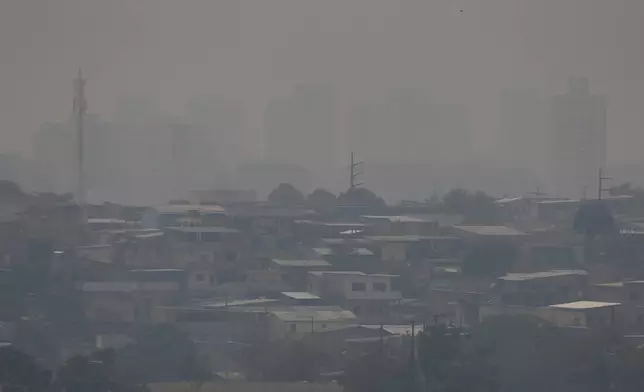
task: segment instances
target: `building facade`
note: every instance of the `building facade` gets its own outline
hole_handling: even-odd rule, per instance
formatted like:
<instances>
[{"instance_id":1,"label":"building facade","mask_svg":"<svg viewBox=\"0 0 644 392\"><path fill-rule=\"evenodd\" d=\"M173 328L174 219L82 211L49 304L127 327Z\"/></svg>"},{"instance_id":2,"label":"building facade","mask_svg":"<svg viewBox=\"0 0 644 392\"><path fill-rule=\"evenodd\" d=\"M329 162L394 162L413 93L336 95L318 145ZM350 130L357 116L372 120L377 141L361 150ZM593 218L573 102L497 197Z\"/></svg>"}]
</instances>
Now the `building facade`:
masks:
<instances>
[{"instance_id":1,"label":"building facade","mask_svg":"<svg viewBox=\"0 0 644 392\"><path fill-rule=\"evenodd\" d=\"M605 97L591 94L589 90L589 81L585 78L570 78L568 92L553 97L551 110L552 132L550 149L554 157L550 160L553 162L551 178L554 184L554 190L557 196L582 198L589 197L595 194L598 187L599 175L599 169L606 167L607 145L607 102Z\"/></svg>"}]
</instances>

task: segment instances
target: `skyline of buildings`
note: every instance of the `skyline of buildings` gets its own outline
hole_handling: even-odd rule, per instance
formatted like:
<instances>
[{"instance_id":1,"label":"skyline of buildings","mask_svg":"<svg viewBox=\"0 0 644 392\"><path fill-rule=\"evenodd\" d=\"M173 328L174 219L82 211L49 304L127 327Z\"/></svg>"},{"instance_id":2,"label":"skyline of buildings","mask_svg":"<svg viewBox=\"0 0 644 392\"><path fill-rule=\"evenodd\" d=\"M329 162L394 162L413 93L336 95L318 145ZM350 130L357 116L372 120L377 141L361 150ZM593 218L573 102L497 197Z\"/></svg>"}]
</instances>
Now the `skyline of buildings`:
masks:
<instances>
[{"instance_id":1,"label":"skyline of buildings","mask_svg":"<svg viewBox=\"0 0 644 392\"><path fill-rule=\"evenodd\" d=\"M508 166L530 170L545 181L548 175L548 134L549 130L547 97L538 90L533 88L502 89L499 99L499 128L497 142L498 158L502 166Z\"/></svg>"},{"instance_id":2,"label":"skyline of buildings","mask_svg":"<svg viewBox=\"0 0 644 392\"><path fill-rule=\"evenodd\" d=\"M247 113L241 103L213 97L190 102L183 116L163 116L151 110L139 114L133 109L117 121L105 121L95 114L88 114L86 147L89 196L101 198L128 198L134 194L138 200L151 195L161 198L181 197L188 189L269 187L266 181L295 181L306 187L324 187L336 192L342 191L346 184L348 158L342 156L345 150L352 151L375 172L365 174L375 188L384 188L391 182L404 189L392 193L392 198L421 198L450 186L477 187L487 182L467 175L467 167L501 167L513 179L511 184L495 178L491 183L498 185L492 190L499 194L534 191L538 187L556 196L582 197L585 191L589 196L595 193L598 169L606 166L606 103L604 97L590 94L587 78L571 78L567 93L548 97L533 89L508 89L501 92L499 100L497 149L491 154L477 154L472 141L473 130L464 105L434 102L426 89L392 88L385 94L367 101L355 101L342 111L335 87L330 84L295 84L288 95L270 100L265 107L264 118L265 147L263 157L243 156L240 138ZM68 123L45 124L34 140L33 182L38 190L52 190L60 193L72 189L74 136ZM405 167L413 168L414 178L404 179ZM279 175L281 168L292 174ZM449 177L460 178L455 184ZM270 164L272 168L257 168Z\"/></svg>"},{"instance_id":3,"label":"skyline of buildings","mask_svg":"<svg viewBox=\"0 0 644 392\"><path fill-rule=\"evenodd\" d=\"M607 158L607 97L590 93L589 78L570 78L568 82L568 90L564 93L556 95L551 99L552 136L549 151L552 155L551 175L554 181L554 190L556 195L576 198L595 197L599 186L599 170L606 168Z\"/></svg>"},{"instance_id":4,"label":"skyline of buildings","mask_svg":"<svg viewBox=\"0 0 644 392\"><path fill-rule=\"evenodd\" d=\"M344 163L339 163L339 148L340 142L338 132L340 121L336 92L334 86L329 84L295 84L289 95L283 98L275 98L270 100L265 108L264 129L266 143L265 148L266 153L264 158L268 162L280 164L298 165L311 172L317 182L325 183L325 173Z\"/></svg>"}]
</instances>

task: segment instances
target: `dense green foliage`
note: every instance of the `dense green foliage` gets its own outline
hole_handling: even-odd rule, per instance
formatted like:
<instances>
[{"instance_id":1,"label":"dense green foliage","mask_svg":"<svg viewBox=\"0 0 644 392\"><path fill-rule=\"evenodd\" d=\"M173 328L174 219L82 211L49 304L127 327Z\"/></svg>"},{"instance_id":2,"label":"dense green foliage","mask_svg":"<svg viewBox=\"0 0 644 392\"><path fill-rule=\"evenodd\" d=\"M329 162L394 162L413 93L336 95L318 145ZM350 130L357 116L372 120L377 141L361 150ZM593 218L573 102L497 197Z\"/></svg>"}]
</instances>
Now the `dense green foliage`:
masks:
<instances>
[{"instance_id":1,"label":"dense green foliage","mask_svg":"<svg viewBox=\"0 0 644 392\"><path fill-rule=\"evenodd\" d=\"M627 392L644 389L644 349L628 345L618 339L608 331L596 331L553 327L539 319L526 316L503 316L488 319L482 324L468 331L444 326L429 327L417 336L417 358L400 364L386 360L380 352L354 362L348 368L344 382L347 392L435 391L440 392L511 392L515 391L534 392L575 392L580 391L603 392L608 390Z\"/></svg>"}]
</instances>

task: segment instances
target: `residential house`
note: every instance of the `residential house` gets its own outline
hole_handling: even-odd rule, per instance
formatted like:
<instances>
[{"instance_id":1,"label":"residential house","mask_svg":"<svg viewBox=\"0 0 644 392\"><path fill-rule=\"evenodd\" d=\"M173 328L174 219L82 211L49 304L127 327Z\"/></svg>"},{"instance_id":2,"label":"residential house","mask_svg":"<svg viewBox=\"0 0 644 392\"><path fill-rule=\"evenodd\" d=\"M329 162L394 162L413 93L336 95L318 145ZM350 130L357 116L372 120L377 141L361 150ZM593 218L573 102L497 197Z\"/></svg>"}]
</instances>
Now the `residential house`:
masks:
<instances>
[{"instance_id":1,"label":"residential house","mask_svg":"<svg viewBox=\"0 0 644 392\"><path fill-rule=\"evenodd\" d=\"M644 281L638 280L631 281L627 281L603 283L592 285L589 295L590 298L597 301L614 302L621 304L618 312L621 323L621 327L628 333L644 333Z\"/></svg>"},{"instance_id":2,"label":"residential house","mask_svg":"<svg viewBox=\"0 0 644 392\"><path fill-rule=\"evenodd\" d=\"M350 309L365 322L383 322L390 312L391 305L402 298L402 293L391 286L395 284L396 275L378 274L368 274L358 271L310 271L309 276L309 284L308 291L311 293Z\"/></svg>"},{"instance_id":3,"label":"residential house","mask_svg":"<svg viewBox=\"0 0 644 392\"><path fill-rule=\"evenodd\" d=\"M412 245L420 241L419 237L415 235L388 235L386 236L367 236L366 239L375 243L373 245L383 262L397 264L401 264L407 261L409 257L409 253Z\"/></svg>"},{"instance_id":4,"label":"residential house","mask_svg":"<svg viewBox=\"0 0 644 392\"><path fill-rule=\"evenodd\" d=\"M359 237L365 234L370 230L370 226L368 224L357 222L327 222L308 220L300 220L295 221L296 227L296 236L299 240L310 243L320 238L346 238Z\"/></svg>"},{"instance_id":5,"label":"residential house","mask_svg":"<svg viewBox=\"0 0 644 392\"><path fill-rule=\"evenodd\" d=\"M384 266L379 257L371 250L365 247L321 247L312 249L316 257L323 259L332 264L334 270L356 270L364 272L373 273L383 270Z\"/></svg>"},{"instance_id":6,"label":"residential house","mask_svg":"<svg viewBox=\"0 0 644 392\"><path fill-rule=\"evenodd\" d=\"M85 282L80 286L84 302L86 316L89 321L101 323L160 323L168 321L166 313L163 307L172 304L176 299L180 291L180 284L171 281L159 282L115 281L95 281L91 282Z\"/></svg>"},{"instance_id":7,"label":"residential house","mask_svg":"<svg viewBox=\"0 0 644 392\"><path fill-rule=\"evenodd\" d=\"M226 211L223 207L216 205L168 205L166 206L152 207L145 210L142 215L141 224L143 228L154 229L163 229L169 227L198 225L205 226L222 226L228 223Z\"/></svg>"},{"instance_id":8,"label":"residential house","mask_svg":"<svg viewBox=\"0 0 644 392\"><path fill-rule=\"evenodd\" d=\"M507 241L518 242L525 239L527 233L506 226L498 225L458 225L456 226L452 226L451 230L456 235L464 239L468 242L495 241Z\"/></svg>"},{"instance_id":9,"label":"residential house","mask_svg":"<svg viewBox=\"0 0 644 392\"><path fill-rule=\"evenodd\" d=\"M249 243L248 250L253 259L267 259L283 257L285 250L293 250L296 245L296 221L311 218L318 215L315 211L303 208L295 207L246 206L228 207L228 213L232 221L232 225L249 236Z\"/></svg>"},{"instance_id":10,"label":"residential house","mask_svg":"<svg viewBox=\"0 0 644 392\"><path fill-rule=\"evenodd\" d=\"M313 305L321 305L321 297L315 295L308 292L282 292L281 295L283 299L283 302L287 303L291 305L304 305L308 306Z\"/></svg>"},{"instance_id":11,"label":"residential house","mask_svg":"<svg viewBox=\"0 0 644 392\"><path fill-rule=\"evenodd\" d=\"M331 268L331 264L323 259L296 260L274 259L272 261L272 267L279 271L282 281L292 289L290 290L306 291L308 286L308 273L311 271L327 270Z\"/></svg>"},{"instance_id":12,"label":"residential house","mask_svg":"<svg viewBox=\"0 0 644 392\"><path fill-rule=\"evenodd\" d=\"M616 327L619 322L618 317L618 313L621 303L588 301L576 301L574 302L551 305L540 311L540 316L558 326L567 327L576 327L599 328Z\"/></svg>"},{"instance_id":13,"label":"residential house","mask_svg":"<svg viewBox=\"0 0 644 392\"><path fill-rule=\"evenodd\" d=\"M583 299L588 287L588 273L583 270L554 270L531 273L510 273L497 279L491 298L493 304L504 305L533 307L538 306L545 306L562 303L572 302Z\"/></svg>"},{"instance_id":14,"label":"residential house","mask_svg":"<svg viewBox=\"0 0 644 392\"><path fill-rule=\"evenodd\" d=\"M271 340L276 340L285 338L292 339L300 339L315 333L332 331L354 326L358 324L358 319L354 313L336 306L293 306L288 308L269 311L269 335Z\"/></svg>"},{"instance_id":15,"label":"residential house","mask_svg":"<svg viewBox=\"0 0 644 392\"><path fill-rule=\"evenodd\" d=\"M439 224L435 221L419 217L403 215L390 216L368 215L362 215L364 221L372 226L373 234L378 235L433 235L438 234Z\"/></svg>"},{"instance_id":16,"label":"residential house","mask_svg":"<svg viewBox=\"0 0 644 392\"><path fill-rule=\"evenodd\" d=\"M219 283L232 280L237 270L237 264L241 257L245 248L244 238L239 230L221 227L190 226L192 227L169 227L165 229L165 236L169 250L169 254L174 264L173 268L180 268L188 270L194 277L194 287L201 287L205 289L212 289Z\"/></svg>"}]
</instances>

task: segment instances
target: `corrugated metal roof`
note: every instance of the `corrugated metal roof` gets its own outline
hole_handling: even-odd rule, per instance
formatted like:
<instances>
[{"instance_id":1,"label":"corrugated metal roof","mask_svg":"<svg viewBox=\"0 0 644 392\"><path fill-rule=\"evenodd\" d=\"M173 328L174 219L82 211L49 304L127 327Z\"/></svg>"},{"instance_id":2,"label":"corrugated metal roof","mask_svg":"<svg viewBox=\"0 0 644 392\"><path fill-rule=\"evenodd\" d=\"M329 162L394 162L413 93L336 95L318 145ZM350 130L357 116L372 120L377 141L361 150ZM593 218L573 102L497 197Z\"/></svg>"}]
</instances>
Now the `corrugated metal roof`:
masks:
<instances>
[{"instance_id":1,"label":"corrugated metal roof","mask_svg":"<svg viewBox=\"0 0 644 392\"><path fill-rule=\"evenodd\" d=\"M470 233L483 236L523 236L527 234L521 231L505 226L501 226L467 225L458 225L453 227L457 229Z\"/></svg>"},{"instance_id":2,"label":"corrugated metal roof","mask_svg":"<svg viewBox=\"0 0 644 392\"><path fill-rule=\"evenodd\" d=\"M561 276L575 275L579 275L583 276L588 275L588 272L584 270L553 270L549 271L546 271L530 273L508 273L507 275L497 278L501 280L512 281L522 281L527 280L547 278Z\"/></svg>"},{"instance_id":3,"label":"corrugated metal roof","mask_svg":"<svg viewBox=\"0 0 644 392\"><path fill-rule=\"evenodd\" d=\"M380 242L420 242L420 236L410 235L384 235L382 236L366 236L365 238L373 241Z\"/></svg>"},{"instance_id":4,"label":"corrugated metal roof","mask_svg":"<svg viewBox=\"0 0 644 392\"><path fill-rule=\"evenodd\" d=\"M353 256L373 256L374 254L375 253L369 250L370 249L362 248L356 248L349 252L348 255Z\"/></svg>"},{"instance_id":5,"label":"corrugated metal roof","mask_svg":"<svg viewBox=\"0 0 644 392\"><path fill-rule=\"evenodd\" d=\"M168 227L165 229L176 231L188 233L240 233L240 231L236 229L227 228L223 227L217 227L213 226L209 227L203 226L180 226L176 227Z\"/></svg>"},{"instance_id":6,"label":"corrugated metal roof","mask_svg":"<svg viewBox=\"0 0 644 392\"><path fill-rule=\"evenodd\" d=\"M293 260L273 259L272 261L276 264L283 267L324 267L331 266L331 264L324 260Z\"/></svg>"},{"instance_id":7,"label":"corrugated metal roof","mask_svg":"<svg viewBox=\"0 0 644 392\"><path fill-rule=\"evenodd\" d=\"M619 288L624 286L624 282L609 282L611 283L606 283L596 284L594 285L598 287L615 288Z\"/></svg>"},{"instance_id":8,"label":"corrugated metal roof","mask_svg":"<svg viewBox=\"0 0 644 392\"><path fill-rule=\"evenodd\" d=\"M347 227L345 228L356 227L363 228L369 226L365 223L353 222L326 222L306 220L295 221L297 223L306 224L314 226L337 227Z\"/></svg>"},{"instance_id":9,"label":"corrugated metal roof","mask_svg":"<svg viewBox=\"0 0 644 392\"><path fill-rule=\"evenodd\" d=\"M335 254L335 252L330 248L313 248L313 251L319 256L331 256Z\"/></svg>"},{"instance_id":10,"label":"corrugated metal roof","mask_svg":"<svg viewBox=\"0 0 644 392\"><path fill-rule=\"evenodd\" d=\"M125 281L107 281L105 282L84 282L81 287L81 290L85 292L123 292L146 291L175 291L179 290L179 285L175 282L147 282Z\"/></svg>"},{"instance_id":11,"label":"corrugated metal roof","mask_svg":"<svg viewBox=\"0 0 644 392\"><path fill-rule=\"evenodd\" d=\"M337 307L318 307L313 306L309 307L292 307L292 309L287 310L271 311L270 313L279 319L285 322L338 322L357 322L357 317L353 312Z\"/></svg>"},{"instance_id":12,"label":"corrugated metal roof","mask_svg":"<svg viewBox=\"0 0 644 392\"><path fill-rule=\"evenodd\" d=\"M393 335L401 335L399 336L411 335L412 331L412 326L410 325L362 325L362 327L379 330L382 327L383 330ZM422 331L422 327L416 325L415 332L416 334L420 334Z\"/></svg>"},{"instance_id":13,"label":"corrugated metal roof","mask_svg":"<svg viewBox=\"0 0 644 392\"><path fill-rule=\"evenodd\" d=\"M202 303L203 308L220 308L241 306L265 304L279 302L276 299L258 298L255 299L240 299L224 301L220 301L208 303Z\"/></svg>"},{"instance_id":14,"label":"corrugated metal roof","mask_svg":"<svg viewBox=\"0 0 644 392\"><path fill-rule=\"evenodd\" d=\"M369 239L365 238L321 238L320 241L328 245L335 245L356 244L368 244L372 242Z\"/></svg>"},{"instance_id":15,"label":"corrugated metal roof","mask_svg":"<svg viewBox=\"0 0 644 392\"><path fill-rule=\"evenodd\" d=\"M135 235L135 238L141 239L145 239L158 237L162 237L164 234L165 233L158 231L160 232L156 232L141 234Z\"/></svg>"},{"instance_id":16,"label":"corrugated metal roof","mask_svg":"<svg viewBox=\"0 0 644 392\"><path fill-rule=\"evenodd\" d=\"M400 275L384 274L368 274L361 271L310 271L308 273L316 276L333 275L345 275L360 276L383 277L397 277Z\"/></svg>"},{"instance_id":17,"label":"corrugated metal roof","mask_svg":"<svg viewBox=\"0 0 644 392\"><path fill-rule=\"evenodd\" d=\"M124 224L129 223L125 220L113 218L89 218L87 221L88 224Z\"/></svg>"},{"instance_id":18,"label":"corrugated metal roof","mask_svg":"<svg viewBox=\"0 0 644 392\"><path fill-rule=\"evenodd\" d=\"M393 223L433 223L433 221L420 218L411 216L403 215L390 216L368 215L361 216L366 219L383 220L388 220Z\"/></svg>"},{"instance_id":19,"label":"corrugated metal roof","mask_svg":"<svg viewBox=\"0 0 644 392\"><path fill-rule=\"evenodd\" d=\"M226 214L226 209L220 206L216 205L166 205L153 208L159 213L162 214L183 214L191 212L198 212L202 214Z\"/></svg>"},{"instance_id":20,"label":"corrugated metal roof","mask_svg":"<svg viewBox=\"0 0 644 392\"><path fill-rule=\"evenodd\" d=\"M508 197L500 199L494 201L495 204L504 204L511 203L516 201L520 201L524 199L523 197Z\"/></svg>"},{"instance_id":21,"label":"corrugated metal roof","mask_svg":"<svg viewBox=\"0 0 644 392\"><path fill-rule=\"evenodd\" d=\"M363 275L361 276L368 275L363 272L359 271L309 271L309 274L316 275L314 276L333 275Z\"/></svg>"},{"instance_id":22,"label":"corrugated metal roof","mask_svg":"<svg viewBox=\"0 0 644 392\"><path fill-rule=\"evenodd\" d=\"M559 304L551 305L548 307L558 309L577 310L594 309L598 308L613 307L621 305L621 303L604 302L592 301L578 301L574 302Z\"/></svg>"},{"instance_id":23,"label":"corrugated metal roof","mask_svg":"<svg viewBox=\"0 0 644 392\"><path fill-rule=\"evenodd\" d=\"M320 299L320 297L315 295L308 292L284 292L280 293L287 297L290 298L298 300L315 300Z\"/></svg>"}]
</instances>

